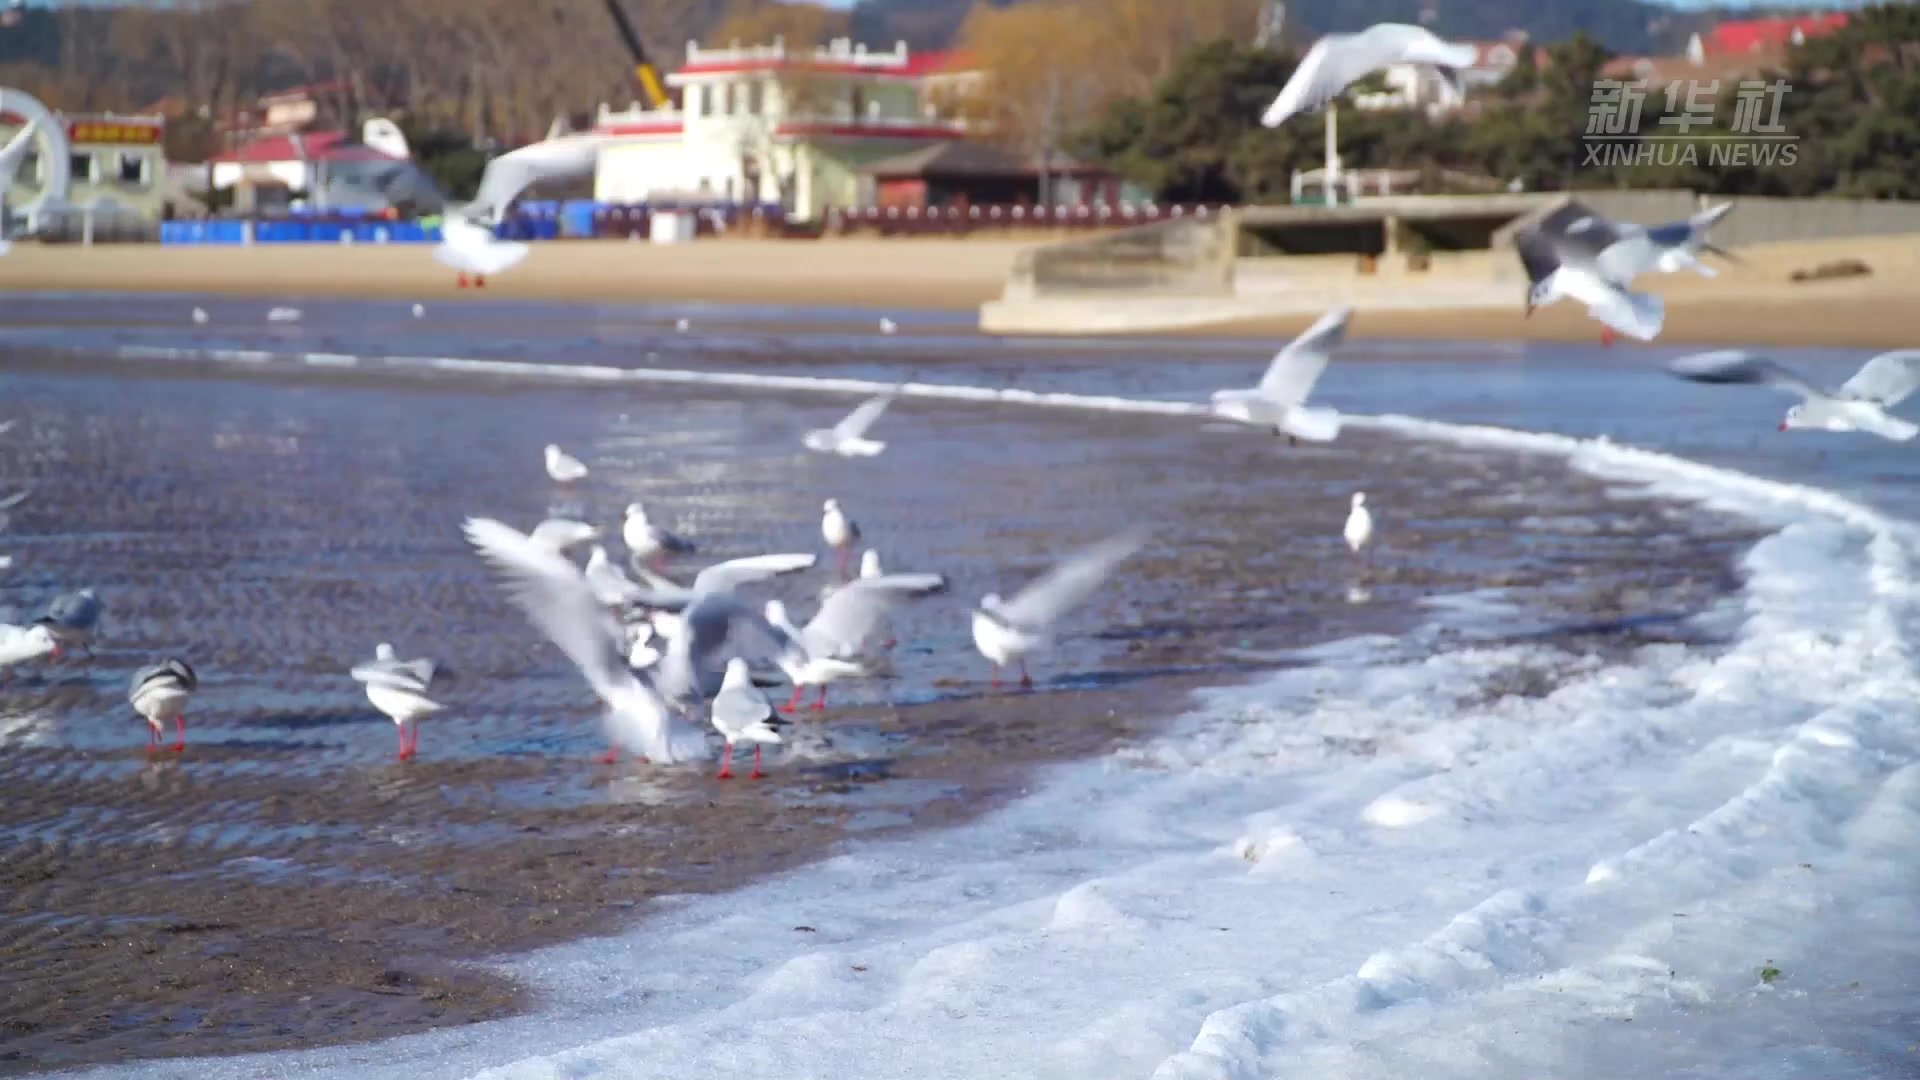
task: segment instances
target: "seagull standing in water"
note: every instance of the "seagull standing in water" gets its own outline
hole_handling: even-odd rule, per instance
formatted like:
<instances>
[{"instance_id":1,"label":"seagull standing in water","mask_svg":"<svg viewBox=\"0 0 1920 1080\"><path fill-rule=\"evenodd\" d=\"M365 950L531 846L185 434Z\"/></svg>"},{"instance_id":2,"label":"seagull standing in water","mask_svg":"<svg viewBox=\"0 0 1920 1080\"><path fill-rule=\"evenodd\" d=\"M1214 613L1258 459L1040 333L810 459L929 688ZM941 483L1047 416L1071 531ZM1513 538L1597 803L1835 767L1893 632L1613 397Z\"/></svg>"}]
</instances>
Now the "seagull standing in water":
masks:
<instances>
[{"instance_id":1,"label":"seagull standing in water","mask_svg":"<svg viewBox=\"0 0 1920 1080\"><path fill-rule=\"evenodd\" d=\"M1374 529L1372 516L1365 504L1366 496L1364 492L1355 492L1351 497L1349 514L1343 529L1343 539L1357 558L1370 542Z\"/></svg>"},{"instance_id":2,"label":"seagull standing in water","mask_svg":"<svg viewBox=\"0 0 1920 1080\"><path fill-rule=\"evenodd\" d=\"M710 715L713 726L725 739L726 747L717 779L731 779L731 757L735 743L744 740L754 743L754 764L749 779L762 778L761 755L764 744L779 744L783 742L779 729L787 725L764 695L753 684L747 663L743 658L733 657L727 663L721 688L711 705Z\"/></svg>"},{"instance_id":3,"label":"seagull standing in water","mask_svg":"<svg viewBox=\"0 0 1920 1080\"><path fill-rule=\"evenodd\" d=\"M892 403L893 394L882 394L867 400L831 428L809 431L803 437L803 445L810 450L847 457L868 457L877 455L885 449L886 443L865 438L866 433Z\"/></svg>"},{"instance_id":4,"label":"seagull standing in water","mask_svg":"<svg viewBox=\"0 0 1920 1080\"><path fill-rule=\"evenodd\" d=\"M1144 544L1144 535L1134 532L1112 537L1068 557L1007 601L996 594L986 595L972 614L972 634L977 648L992 664L991 686L999 688L1001 667L1018 663L1023 687L1033 686L1025 661L1027 655L1051 644L1055 622L1083 602L1109 577L1116 567Z\"/></svg>"},{"instance_id":5,"label":"seagull standing in water","mask_svg":"<svg viewBox=\"0 0 1920 1080\"><path fill-rule=\"evenodd\" d=\"M400 662L391 643L379 643L374 661L359 664L350 670L351 677L365 684L367 697L374 707L395 723L399 742L397 758L402 761L411 760L417 753L419 735L417 721L444 708L427 696L436 673L435 664L426 658Z\"/></svg>"},{"instance_id":6,"label":"seagull standing in water","mask_svg":"<svg viewBox=\"0 0 1920 1080\"><path fill-rule=\"evenodd\" d=\"M1340 413L1332 409L1308 407L1306 401L1333 354L1344 341L1352 309L1343 307L1328 312L1275 356L1256 388L1215 391L1211 405L1215 416L1273 428L1274 434L1327 442L1337 436L1341 425Z\"/></svg>"},{"instance_id":7,"label":"seagull standing in water","mask_svg":"<svg viewBox=\"0 0 1920 1080\"><path fill-rule=\"evenodd\" d=\"M177 731L176 741L168 750L177 753L184 751L185 705L197 689L197 675L187 663L178 659L169 659L139 669L132 675L128 699L131 705L150 727L149 754L159 752L159 739L168 720L173 720Z\"/></svg>"},{"instance_id":8,"label":"seagull standing in water","mask_svg":"<svg viewBox=\"0 0 1920 1080\"><path fill-rule=\"evenodd\" d=\"M102 606L93 590L89 588L59 596L49 603L47 613L36 620L36 625L44 626L63 647L76 647L82 649L90 659L93 655L91 645L102 611Z\"/></svg>"},{"instance_id":9,"label":"seagull standing in water","mask_svg":"<svg viewBox=\"0 0 1920 1080\"><path fill-rule=\"evenodd\" d=\"M531 251L528 244L497 239L492 225L484 221L471 219L457 211L442 216L442 240L432 251L433 258L443 265L457 270L457 288L485 288L487 275L504 272L523 261Z\"/></svg>"},{"instance_id":10,"label":"seagull standing in water","mask_svg":"<svg viewBox=\"0 0 1920 1080\"><path fill-rule=\"evenodd\" d=\"M627 506L621 535L629 551L630 560L636 568L651 561L657 569L670 554L679 555L696 553L698 547L692 542L652 523L642 503L634 502Z\"/></svg>"},{"instance_id":11,"label":"seagull standing in water","mask_svg":"<svg viewBox=\"0 0 1920 1080\"><path fill-rule=\"evenodd\" d=\"M847 577L849 560L854 545L862 536L859 526L844 512L836 499L830 498L824 501L821 528L823 539L836 554L838 574L843 578Z\"/></svg>"},{"instance_id":12,"label":"seagull standing in water","mask_svg":"<svg viewBox=\"0 0 1920 1080\"><path fill-rule=\"evenodd\" d=\"M1834 391L1820 388L1795 371L1762 356L1732 349L1691 355L1669 362L1669 373L1701 383L1769 385L1805 399L1787 410L1779 424L1779 430L1810 429L1838 432L1865 431L1893 441L1908 441L1920 433L1919 426L1886 413L1920 388L1920 350L1900 350L1877 355L1866 362L1859 371Z\"/></svg>"},{"instance_id":13,"label":"seagull standing in water","mask_svg":"<svg viewBox=\"0 0 1920 1080\"><path fill-rule=\"evenodd\" d=\"M589 475L587 466L578 459L566 453L557 444L549 444L544 449L544 457L546 470L551 479L563 485L575 483Z\"/></svg>"}]
</instances>

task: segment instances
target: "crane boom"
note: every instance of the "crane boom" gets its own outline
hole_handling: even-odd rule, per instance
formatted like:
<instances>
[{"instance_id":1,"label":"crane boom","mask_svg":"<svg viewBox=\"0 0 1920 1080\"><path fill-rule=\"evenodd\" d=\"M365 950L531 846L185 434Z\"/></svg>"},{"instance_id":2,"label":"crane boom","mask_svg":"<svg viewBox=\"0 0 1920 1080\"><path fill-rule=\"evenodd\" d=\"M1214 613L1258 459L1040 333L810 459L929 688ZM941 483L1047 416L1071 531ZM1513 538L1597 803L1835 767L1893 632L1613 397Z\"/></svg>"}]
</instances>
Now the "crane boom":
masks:
<instances>
[{"instance_id":1,"label":"crane boom","mask_svg":"<svg viewBox=\"0 0 1920 1080\"><path fill-rule=\"evenodd\" d=\"M634 71L649 108L657 110L668 108L671 102L658 71L648 56L639 36L620 0L605 0L606 6L635 64Z\"/></svg>"}]
</instances>

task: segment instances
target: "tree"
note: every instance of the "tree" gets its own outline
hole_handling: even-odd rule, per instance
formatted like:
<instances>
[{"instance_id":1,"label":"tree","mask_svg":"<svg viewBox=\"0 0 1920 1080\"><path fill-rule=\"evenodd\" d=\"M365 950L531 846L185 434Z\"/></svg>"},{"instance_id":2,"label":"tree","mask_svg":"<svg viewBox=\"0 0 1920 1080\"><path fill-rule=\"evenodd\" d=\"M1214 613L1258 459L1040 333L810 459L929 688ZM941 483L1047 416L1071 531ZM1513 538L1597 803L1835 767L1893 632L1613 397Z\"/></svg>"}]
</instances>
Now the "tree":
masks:
<instances>
[{"instance_id":1,"label":"tree","mask_svg":"<svg viewBox=\"0 0 1920 1080\"><path fill-rule=\"evenodd\" d=\"M847 13L810 3L784 3L777 0L734 0L720 20L704 37L711 46L724 46L735 42L745 45L768 44L781 39L790 50L811 48L849 34L851 22Z\"/></svg>"}]
</instances>

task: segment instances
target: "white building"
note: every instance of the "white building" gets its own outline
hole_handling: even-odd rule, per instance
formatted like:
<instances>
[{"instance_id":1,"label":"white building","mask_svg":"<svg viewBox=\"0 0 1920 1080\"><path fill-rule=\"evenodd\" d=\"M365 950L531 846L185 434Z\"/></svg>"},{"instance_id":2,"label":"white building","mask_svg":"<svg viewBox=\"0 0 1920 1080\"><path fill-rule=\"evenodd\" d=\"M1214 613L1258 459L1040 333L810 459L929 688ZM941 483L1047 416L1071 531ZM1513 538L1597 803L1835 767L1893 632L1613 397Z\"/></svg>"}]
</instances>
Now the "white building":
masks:
<instances>
[{"instance_id":1,"label":"white building","mask_svg":"<svg viewBox=\"0 0 1920 1080\"><path fill-rule=\"evenodd\" d=\"M666 81L680 92L681 107L674 111L600 109L594 133L619 138L599 153L594 197L608 203L660 202L674 199L782 206L795 219L815 219L831 208L855 205L862 165L965 135L966 127L933 91L954 79L949 53L910 53L904 43L880 53L841 38L823 48L791 52L783 44L707 49L689 43L685 64Z\"/></svg>"}]
</instances>

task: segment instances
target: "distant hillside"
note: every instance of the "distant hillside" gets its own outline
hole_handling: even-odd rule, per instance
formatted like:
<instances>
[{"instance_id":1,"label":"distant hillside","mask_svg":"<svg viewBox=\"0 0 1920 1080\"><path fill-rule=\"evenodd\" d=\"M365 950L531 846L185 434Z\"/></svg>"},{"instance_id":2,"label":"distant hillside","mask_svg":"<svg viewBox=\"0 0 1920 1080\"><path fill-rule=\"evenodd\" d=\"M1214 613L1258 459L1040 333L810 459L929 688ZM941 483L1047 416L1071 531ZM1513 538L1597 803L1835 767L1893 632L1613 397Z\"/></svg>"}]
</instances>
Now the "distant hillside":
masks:
<instances>
[{"instance_id":1,"label":"distant hillside","mask_svg":"<svg viewBox=\"0 0 1920 1080\"><path fill-rule=\"evenodd\" d=\"M1482 39L1496 38L1510 29L1526 30L1537 42L1555 42L1583 29L1613 51L1631 53L1670 53L1679 51L1691 31L1714 20L1710 12L1682 12L1634 0L1389 0L1292 0L1287 6L1288 36L1297 41L1326 32L1355 30L1382 21L1424 23L1443 36ZM860 39L878 43L904 39L915 48L934 48L949 44L971 5L969 0L863 0L854 11L854 28ZM1747 18L1759 13L1751 10L1740 13Z\"/></svg>"}]
</instances>

